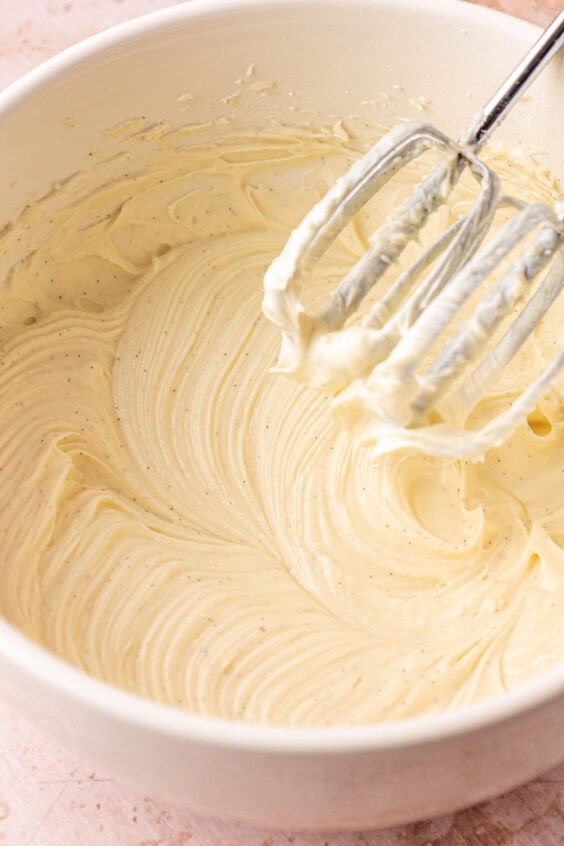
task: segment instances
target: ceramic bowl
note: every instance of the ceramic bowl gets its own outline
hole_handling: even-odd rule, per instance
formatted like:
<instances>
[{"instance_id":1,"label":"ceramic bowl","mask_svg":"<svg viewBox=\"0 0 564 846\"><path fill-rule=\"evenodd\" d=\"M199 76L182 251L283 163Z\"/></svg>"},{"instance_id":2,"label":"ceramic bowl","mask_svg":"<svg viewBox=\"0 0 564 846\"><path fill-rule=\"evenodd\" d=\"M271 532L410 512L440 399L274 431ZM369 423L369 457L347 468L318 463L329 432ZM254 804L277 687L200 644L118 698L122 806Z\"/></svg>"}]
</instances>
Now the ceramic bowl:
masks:
<instances>
[{"instance_id":1,"label":"ceramic bowl","mask_svg":"<svg viewBox=\"0 0 564 846\"><path fill-rule=\"evenodd\" d=\"M314 109L318 120L359 115L374 123L390 125L394 117L421 118L419 97L425 97L425 117L455 137L538 34L534 26L457 0L350 0L328 3L324 0L195 1L125 23L77 45L27 75L0 95L0 227L25 202L48 191L51 185L86 167L89 153L113 142L102 133L132 117L175 124L208 119L226 109L223 100L252 62L262 78L277 82L269 96L248 96L229 104L237 119L258 126L273 118L291 123L303 119L304 110ZM198 812L264 826L317 830L356 829L397 824L451 811L501 793L543 772L564 758L564 668L501 697L455 712L366 727L303 730L252 726L196 716L144 700L89 677L33 643L0 618L0 695L49 737L109 773ZM562 150L560 127L564 124L564 75L557 59L540 77L526 102L520 104L497 134L501 141L529 144L549 150L544 159L559 173ZM193 93L189 118L181 106L184 92Z\"/></svg>"}]
</instances>

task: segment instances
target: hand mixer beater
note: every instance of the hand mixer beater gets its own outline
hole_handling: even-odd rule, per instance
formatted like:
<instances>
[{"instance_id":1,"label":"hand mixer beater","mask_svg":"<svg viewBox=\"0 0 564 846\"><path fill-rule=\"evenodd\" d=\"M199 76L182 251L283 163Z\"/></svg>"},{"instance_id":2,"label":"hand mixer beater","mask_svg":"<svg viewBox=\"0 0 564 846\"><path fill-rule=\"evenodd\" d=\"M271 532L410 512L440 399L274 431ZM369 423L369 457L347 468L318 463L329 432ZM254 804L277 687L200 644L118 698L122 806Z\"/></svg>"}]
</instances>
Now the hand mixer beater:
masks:
<instances>
[{"instance_id":1,"label":"hand mixer beater","mask_svg":"<svg viewBox=\"0 0 564 846\"><path fill-rule=\"evenodd\" d=\"M501 195L499 177L477 157L483 143L564 41L564 14L562 10L456 143L427 122L411 122L394 128L348 170L296 228L265 275L263 311L283 331L277 370L333 394L332 405L344 426L362 442L372 444L375 455L405 444L450 457L477 457L506 438L535 407L564 363L564 346L556 354L544 371L503 411L478 429L466 429L463 422L528 338L561 291L564 281L564 204L525 203L513 197ZM445 151L441 159L371 237L369 248L316 313L309 312L301 302L306 281L313 268L350 221L402 166L431 148ZM472 208L458 218L400 274L386 292L358 319L360 304L411 241L415 240L434 211L444 204L465 169L478 181L478 196ZM500 275L422 370L421 364L442 332L452 324L464 303L501 266ZM495 235L487 238L495 212L504 206L511 215ZM436 406L442 399L451 411L447 422ZM533 284L544 270L546 274L533 291ZM497 329L503 335L491 345Z\"/></svg>"}]
</instances>

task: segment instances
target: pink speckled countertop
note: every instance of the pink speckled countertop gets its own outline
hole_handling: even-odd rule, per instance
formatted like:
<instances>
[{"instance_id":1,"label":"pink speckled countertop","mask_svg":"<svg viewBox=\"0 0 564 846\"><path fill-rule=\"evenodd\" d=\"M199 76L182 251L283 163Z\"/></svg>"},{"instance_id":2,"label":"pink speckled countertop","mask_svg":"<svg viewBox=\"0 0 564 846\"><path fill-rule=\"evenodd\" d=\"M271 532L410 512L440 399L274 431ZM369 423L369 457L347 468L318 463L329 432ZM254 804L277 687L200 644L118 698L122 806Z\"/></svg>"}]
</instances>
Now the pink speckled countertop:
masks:
<instances>
[{"instance_id":1,"label":"pink speckled countertop","mask_svg":"<svg viewBox=\"0 0 564 846\"><path fill-rule=\"evenodd\" d=\"M187 846L392 846L556 846L564 843L564 765L512 793L471 809L430 821L384 831L329 835L308 835L255 830L202 818L129 789L105 774L57 749L19 716L0 705L0 846ZM113 24L174 3L169 0L0 0L0 88L64 47ZM562 4L561 0L476 0L541 24L547 23Z\"/></svg>"}]
</instances>

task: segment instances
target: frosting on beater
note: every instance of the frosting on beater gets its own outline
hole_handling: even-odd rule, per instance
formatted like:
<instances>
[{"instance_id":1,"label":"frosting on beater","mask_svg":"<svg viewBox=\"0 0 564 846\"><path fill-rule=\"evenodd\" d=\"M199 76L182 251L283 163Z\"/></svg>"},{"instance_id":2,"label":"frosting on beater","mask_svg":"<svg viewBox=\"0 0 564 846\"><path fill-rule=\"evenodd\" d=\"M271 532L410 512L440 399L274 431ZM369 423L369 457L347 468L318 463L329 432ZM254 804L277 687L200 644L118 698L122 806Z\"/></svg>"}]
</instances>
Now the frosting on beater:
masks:
<instances>
[{"instance_id":1,"label":"frosting on beater","mask_svg":"<svg viewBox=\"0 0 564 846\"><path fill-rule=\"evenodd\" d=\"M564 347L503 411L477 430L466 424L473 411L559 295L564 279L564 257L560 249L564 232L564 204L523 201L519 196L501 195L498 174L471 151L458 146L428 123L412 122L395 126L348 169L296 227L264 276L263 312L281 331L281 344L276 371L333 394L331 406L346 430L362 445L373 445L373 456L404 447L419 448L432 455L474 459L502 443L535 408L564 364ZM367 251L353 263L317 312L304 307L303 296L315 266L347 225L362 215L365 204L372 199L380 213L380 221L367 240ZM432 149L443 150L443 156L413 184L412 193L395 204L390 202L388 181L415 158ZM478 185L461 192L475 201L463 210L451 194L462 174L475 176ZM445 230L427 224L442 206ZM399 270L397 265L409 244L414 259ZM500 211L510 209L509 218L500 225ZM549 269L535 291L535 279ZM388 186L388 198L382 199L382 186ZM461 307L467 319L460 319Z\"/></svg>"}]
</instances>

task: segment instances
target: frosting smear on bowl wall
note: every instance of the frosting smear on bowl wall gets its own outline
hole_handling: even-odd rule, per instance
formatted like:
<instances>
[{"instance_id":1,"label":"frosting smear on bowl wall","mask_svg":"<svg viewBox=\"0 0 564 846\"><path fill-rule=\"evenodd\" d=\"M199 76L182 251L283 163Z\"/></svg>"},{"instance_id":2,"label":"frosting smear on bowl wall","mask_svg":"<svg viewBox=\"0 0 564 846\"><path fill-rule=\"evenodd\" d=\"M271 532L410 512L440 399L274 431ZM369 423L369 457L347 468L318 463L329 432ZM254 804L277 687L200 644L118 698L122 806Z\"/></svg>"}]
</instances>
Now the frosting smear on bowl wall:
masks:
<instances>
[{"instance_id":1,"label":"frosting smear on bowl wall","mask_svg":"<svg viewBox=\"0 0 564 846\"><path fill-rule=\"evenodd\" d=\"M525 425L477 463L437 458L405 448L370 460L370 450L353 443L327 412L327 397L269 372L278 352L279 332L261 313L262 277L297 222L360 153L346 133L325 128L275 126L260 132L220 130L212 140L163 129L148 162L98 186L82 178L57 187L4 229L1 242L0 341L0 612L18 628L86 672L134 692L197 713L258 723L309 726L367 723L454 708L501 692L564 661L564 440L560 379ZM314 277L311 296L321 302L354 259L363 254L376 217L387 214L384 207L370 206L330 250ZM508 395L518 395L552 351L557 313L540 328L503 376L503 392L487 396L475 412L485 416ZM496 146L485 155L516 195L554 200L555 186L543 169ZM406 167L383 200L392 204L411 190L425 164ZM457 209L473 204L475 185L463 179L454 194ZM444 208L430 226L442 229L451 210Z\"/></svg>"}]
</instances>

